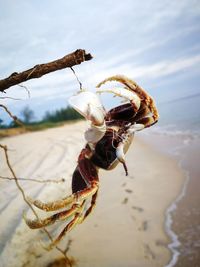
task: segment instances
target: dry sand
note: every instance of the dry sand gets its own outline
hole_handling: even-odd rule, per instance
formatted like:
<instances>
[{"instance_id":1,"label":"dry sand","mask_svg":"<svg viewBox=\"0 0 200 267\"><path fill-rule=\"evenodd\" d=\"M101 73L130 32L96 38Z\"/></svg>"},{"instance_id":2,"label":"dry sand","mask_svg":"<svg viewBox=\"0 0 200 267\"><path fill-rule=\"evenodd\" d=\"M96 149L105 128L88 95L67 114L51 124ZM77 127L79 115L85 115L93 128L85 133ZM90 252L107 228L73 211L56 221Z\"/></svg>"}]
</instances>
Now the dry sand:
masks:
<instances>
[{"instance_id":1,"label":"dry sand","mask_svg":"<svg viewBox=\"0 0 200 267\"><path fill-rule=\"evenodd\" d=\"M141 267L147 267L165 266L169 261L171 256L167 245L171 242L165 231L165 211L180 192L185 178L182 172L174 160L156 151L153 147L138 140L137 135L127 155L127 163L130 175L126 177L122 166L118 165L116 169L109 171L100 171L99 175L100 181L100 188L96 208L83 224L78 226L65 237L60 246L65 248L72 239L68 255L72 256L76 261L77 266L84 267ZM67 179L66 183L55 184L51 183L43 184L25 181L21 183L27 195L46 201L56 200L70 194L71 176L76 165L78 155L85 142L83 138L83 133L86 126L84 122L78 123L34 133L29 133L14 137L0 140L2 144L8 144L10 159L18 177L48 179L59 179L63 177ZM45 235L39 230L30 230L22 219L22 211L28 209L16 187L14 181L0 180L0 254L0 267L26 267L31 266L43 267L62 255L55 249L49 252L44 250L39 242L42 237L44 242ZM10 177L2 151L0 157L0 175ZM49 228L55 236L66 223L55 224ZM39 213L43 218L48 214L44 212ZM27 216L32 216L29 211Z\"/></svg>"}]
</instances>

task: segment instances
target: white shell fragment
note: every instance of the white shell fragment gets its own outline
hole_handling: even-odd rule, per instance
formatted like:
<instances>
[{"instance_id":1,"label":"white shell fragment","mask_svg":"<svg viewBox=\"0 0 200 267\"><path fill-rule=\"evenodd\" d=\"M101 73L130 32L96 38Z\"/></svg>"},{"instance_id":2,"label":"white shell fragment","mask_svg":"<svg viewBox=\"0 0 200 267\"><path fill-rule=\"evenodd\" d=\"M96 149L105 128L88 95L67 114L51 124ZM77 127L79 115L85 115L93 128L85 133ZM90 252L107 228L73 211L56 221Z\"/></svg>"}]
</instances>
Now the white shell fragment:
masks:
<instances>
[{"instance_id":1,"label":"white shell fragment","mask_svg":"<svg viewBox=\"0 0 200 267\"><path fill-rule=\"evenodd\" d=\"M71 97L69 100L69 104L82 115L88 120L89 120L93 123L92 124L99 126L103 124L104 122L104 118L105 112L103 107L98 96L94 93L87 91L83 91L76 95Z\"/></svg>"}]
</instances>

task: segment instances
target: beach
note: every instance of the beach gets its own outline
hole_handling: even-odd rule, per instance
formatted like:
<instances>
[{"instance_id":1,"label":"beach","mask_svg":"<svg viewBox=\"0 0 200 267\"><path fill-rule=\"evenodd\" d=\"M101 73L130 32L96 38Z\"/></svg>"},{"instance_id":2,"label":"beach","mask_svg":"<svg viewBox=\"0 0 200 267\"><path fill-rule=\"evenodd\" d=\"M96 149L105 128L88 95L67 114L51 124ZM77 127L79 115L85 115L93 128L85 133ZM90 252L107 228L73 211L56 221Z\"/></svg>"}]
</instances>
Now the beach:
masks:
<instances>
[{"instance_id":1,"label":"beach","mask_svg":"<svg viewBox=\"0 0 200 267\"><path fill-rule=\"evenodd\" d=\"M171 260L169 266L184 267L191 266L198 267L200 260L200 212L199 208L200 200L199 190L200 182L199 178L200 176L199 154L200 148L200 137L199 132L195 131L187 130L164 131L160 129L158 131L150 130L149 133L142 136L142 140L153 145L159 152L162 152L168 155L176 161L184 173L185 177L185 180L180 193L177 197L173 204L172 202L170 215L172 220L170 228L173 232L173 241L170 246L174 256Z\"/></svg>"},{"instance_id":2,"label":"beach","mask_svg":"<svg viewBox=\"0 0 200 267\"><path fill-rule=\"evenodd\" d=\"M76 226L71 232L67 233L64 239L59 244L64 250L68 244L68 256L75 260L77 266L86 267L110 267L167 266L173 257L173 252L169 247L174 241L170 233L171 228L181 230L177 223L182 221L180 213L168 210L182 193L187 179L187 175L176 158L162 151L155 135L144 137L137 133L126 157L129 175L125 176L123 166L119 164L114 170L110 171L99 170L100 187L95 209L83 224ZM13 137L1 139L0 143L8 146L10 162L18 177L33 179L65 179L65 183L39 183L19 180L27 196L47 202L65 197L71 193L71 177L77 162L77 158L85 142L83 133L86 128L85 121L60 127L32 133L27 133ZM29 229L22 218L22 211L26 211L28 217L34 218L13 181L5 180L0 180L1 191L0 196L0 212L1 216L0 227L0 261L2 267L38 266L39 267L48 266L62 256L55 248L48 253L41 245L40 239L44 244L49 242L42 231ZM3 151L1 151L0 176L11 177L5 161ZM56 237L67 223L63 222L48 227L49 231ZM46 212L37 210L38 214L43 218L47 216ZM174 224L167 223L173 214Z\"/></svg>"}]
</instances>

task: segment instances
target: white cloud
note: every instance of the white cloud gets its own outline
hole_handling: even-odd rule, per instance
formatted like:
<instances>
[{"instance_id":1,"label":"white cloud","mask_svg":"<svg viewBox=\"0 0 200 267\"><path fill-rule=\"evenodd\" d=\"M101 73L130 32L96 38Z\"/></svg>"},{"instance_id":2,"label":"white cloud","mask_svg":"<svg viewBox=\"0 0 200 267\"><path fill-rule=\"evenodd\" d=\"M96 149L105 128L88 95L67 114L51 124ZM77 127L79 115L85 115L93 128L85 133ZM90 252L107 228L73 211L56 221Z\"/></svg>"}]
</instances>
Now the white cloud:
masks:
<instances>
[{"instance_id":1,"label":"white cloud","mask_svg":"<svg viewBox=\"0 0 200 267\"><path fill-rule=\"evenodd\" d=\"M118 74L123 74L134 79L143 78L145 79L158 78L169 75L173 75L177 73L187 69L196 67L196 68L200 66L200 55L195 55L195 56L187 58L183 58L172 61L167 61L167 60L154 63L155 64L147 65L142 65L134 66L130 63L123 64L119 66L118 65L116 66L104 69L105 68L96 69L96 74L92 73L94 74L92 76L88 76L87 78L90 84L96 84L100 81L107 77Z\"/></svg>"},{"instance_id":2,"label":"white cloud","mask_svg":"<svg viewBox=\"0 0 200 267\"><path fill-rule=\"evenodd\" d=\"M172 76L185 70L191 73L195 68L199 67L200 61L199 57L200 49L198 45L200 37L198 20L200 19L200 6L197 0L170 1L166 0L161 1L155 0L134 1L130 0L118 1L94 1L88 0L84 1L84 5L80 5L80 1L67 1L63 0L56 2L46 0L29 2L23 0L16 3L9 0L2 4L0 28L1 33L0 40L0 69L2 77L16 71L21 71L31 67L36 64L50 61L60 57L78 48L83 48L95 55L93 60L75 67L76 72L84 87L93 90L98 82L106 77L120 73L135 79L144 80L158 79L162 77ZM70 70L65 70L46 75L42 78L29 81L25 85L31 90L32 105L42 99L48 100L64 98L78 90L79 85ZM22 88L16 87L8 90L8 96L26 98L27 94ZM7 105L12 105L12 100L6 100Z\"/></svg>"}]
</instances>

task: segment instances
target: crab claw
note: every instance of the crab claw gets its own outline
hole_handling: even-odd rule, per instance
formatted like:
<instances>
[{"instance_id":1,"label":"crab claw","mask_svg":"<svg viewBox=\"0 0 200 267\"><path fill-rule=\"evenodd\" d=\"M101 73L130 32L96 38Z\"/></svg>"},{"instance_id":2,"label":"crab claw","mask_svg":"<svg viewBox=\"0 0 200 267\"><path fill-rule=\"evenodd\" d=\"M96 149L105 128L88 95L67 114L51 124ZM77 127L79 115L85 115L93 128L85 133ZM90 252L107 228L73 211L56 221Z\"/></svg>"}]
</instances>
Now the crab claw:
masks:
<instances>
[{"instance_id":1,"label":"crab claw","mask_svg":"<svg viewBox=\"0 0 200 267\"><path fill-rule=\"evenodd\" d=\"M127 148L126 150L126 145L130 145L132 139L135 132L144 129L144 125L142 124L135 124L131 126L130 127L127 131L127 135L124 137L123 141L119 143L116 149L116 154L117 158L123 165L126 175L126 176L128 175L128 171L125 159L125 155Z\"/></svg>"},{"instance_id":2,"label":"crab claw","mask_svg":"<svg viewBox=\"0 0 200 267\"><path fill-rule=\"evenodd\" d=\"M137 104L140 101L143 101L149 108L149 109L153 116L154 122L158 121L159 115L153 99L150 95L148 95L144 89L139 86L136 82L130 79L125 76L121 75L115 75L104 80L97 85L97 88L99 88L104 84L109 81L116 81L122 83L125 87L125 89L120 89L122 93L122 95L123 97L125 93L125 98L127 94L125 90L127 90L132 93L136 94L139 99L139 101L137 99L136 101L135 95L132 100L132 101L135 105L137 108ZM116 89L109 90L103 89L104 90L100 89L102 90L98 90L98 92L110 92L108 91L115 93L120 96Z\"/></svg>"},{"instance_id":3,"label":"crab claw","mask_svg":"<svg viewBox=\"0 0 200 267\"><path fill-rule=\"evenodd\" d=\"M77 111L83 116L86 118L84 119L91 121L91 125L89 129L85 132L85 139L90 143L95 143L99 141L104 135L106 131L106 127L104 119L105 113L105 111L102 105L98 96L94 93L87 91L83 91L76 95L71 97L69 100L69 104Z\"/></svg>"},{"instance_id":4,"label":"crab claw","mask_svg":"<svg viewBox=\"0 0 200 267\"><path fill-rule=\"evenodd\" d=\"M97 93L101 93L106 92L112 93L117 96L121 97L125 99L125 101L130 101L134 107L135 111L136 111L140 108L141 100L140 95L138 95L135 89L137 89L136 88L135 84L132 83L130 88L128 87L126 83L124 83L124 79L126 81L129 79L124 76L120 75L116 75L106 79L99 83L96 87L99 88L104 84L109 81L116 81L121 83L126 86L123 88L116 88L106 89L108 88L102 89L97 90Z\"/></svg>"},{"instance_id":5,"label":"crab claw","mask_svg":"<svg viewBox=\"0 0 200 267\"><path fill-rule=\"evenodd\" d=\"M128 170L126 164L125 157L124 148L124 144L122 141L118 146L116 150L116 154L117 158L119 161L120 162L122 163L127 177L128 175Z\"/></svg>"},{"instance_id":6,"label":"crab claw","mask_svg":"<svg viewBox=\"0 0 200 267\"><path fill-rule=\"evenodd\" d=\"M121 97L125 99L125 101L129 101L134 104L135 110L137 111L139 109L141 101L140 100L140 99L137 94L128 90L124 88L113 88L109 89L105 89L97 90L96 92L100 94L101 93L107 92L112 93L116 96L117 96Z\"/></svg>"},{"instance_id":7,"label":"crab claw","mask_svg":"<svg viewBox=\"0 0 200 267\"><path fill-rule=\"evenodd\" d=\"M124 86L125 84L125 89L130 91L133 92L134 92L138 95L140 99L146 99L148 101L150 100L150 96L140 87L137 84L137 83L123 75L116 75L105 79L96 86L98 88L99 88L104 84L109 81L116 81L122 83Z\"/></svg>"},{"instance_id":8,"label":"crab claw","mask_svg":"<svg viewBox=\"0 0 200 267\"><path fill-rule=\"evenodd\" d=\"M104 118L105 112L103 107L98 96L95 94L91 92L87 91L83 91L74 96L72 96L69 100L69 104L83 116L84 116L86 120L90 120L92 123L93 124L99 126L103 124L104 122Z\"/></svg>"}]
</instances>

